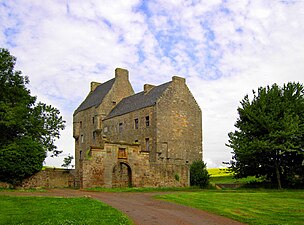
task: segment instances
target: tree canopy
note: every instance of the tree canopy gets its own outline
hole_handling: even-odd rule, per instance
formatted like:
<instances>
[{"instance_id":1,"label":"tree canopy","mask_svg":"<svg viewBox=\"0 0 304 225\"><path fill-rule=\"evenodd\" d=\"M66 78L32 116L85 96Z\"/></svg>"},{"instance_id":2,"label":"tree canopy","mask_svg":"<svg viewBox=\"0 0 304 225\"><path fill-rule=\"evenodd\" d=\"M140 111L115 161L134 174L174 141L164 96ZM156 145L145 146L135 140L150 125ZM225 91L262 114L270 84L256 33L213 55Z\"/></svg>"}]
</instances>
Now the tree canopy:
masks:
<instances>
[{"instance_id":1,"label":"tree canopy","mask_svg":"<svg viewBox=\"0 0 304 225\"><path fill-rule=\"evenodd\" d=\"M199 186L200 188L207 187L209 183L210 176L206 167L206 165L203 161L199 160L193 162L190 167L190 185L193 186Z\"/></svg>"},{"instance_id":2,"label":"tree canopy","mask_svg":"<svg viewBox=\"0 0 304 225\"><path fill-rule=\"evenodd\" d=\"M1 89L0 94L0 181L8 182L14 185L18 184L25 178L41 170L43 162L48 151L52 156L56 156L61 153L54 144L55 140L60 137L60 130L64 130L65 122L62 118L58 109L40 102L36 103L36 97L30 95L30 91L26 86L29 82L28 77L22 75L21 71L14 71L16 60L7 49L0 48L0 85Z\"/></svg>"},{"instance_id":3,"label":"tree canopy","mask_svg":"<svg viewBox=\"0 0 304 225\"><path fill-rule=\"evenodd\" d=\"M292 186L298 183L304 183L303 173L304 175L304 89L302 84L289 82L281 87L276 84L265 87L260 87L257 92L253 91L253 98L251 102L247 94L241 102L241 107L237 108L239 116L235 125L236 131L229 133L229 144L226 145L233 149L233 154L232 169L236 174L237 177L244 177L252 175L259 177L263 177L277 184L278 188L285 186Z\"/></svg>"}]
</instances>

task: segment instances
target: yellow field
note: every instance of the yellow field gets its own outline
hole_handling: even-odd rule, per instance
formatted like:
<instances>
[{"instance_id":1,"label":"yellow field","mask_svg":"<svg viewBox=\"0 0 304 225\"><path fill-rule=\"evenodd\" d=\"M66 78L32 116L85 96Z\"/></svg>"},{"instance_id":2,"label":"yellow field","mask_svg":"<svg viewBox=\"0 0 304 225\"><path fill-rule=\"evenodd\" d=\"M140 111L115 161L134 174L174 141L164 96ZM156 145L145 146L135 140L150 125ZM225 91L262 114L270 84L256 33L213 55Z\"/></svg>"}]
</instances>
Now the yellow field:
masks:
<instances>
[{"instance_id":1,"label":"yellow field","mask_svg":"<svg viewBox=\"0 0 304 225\"><path fill-rule=\"evenodd\" d=\"M208 169L208 173L212 176L210 177L218 177L227 176L231 176L233 175L232 172L230 172L228 168L212 168Z\"/></svg>"}]
</instances>

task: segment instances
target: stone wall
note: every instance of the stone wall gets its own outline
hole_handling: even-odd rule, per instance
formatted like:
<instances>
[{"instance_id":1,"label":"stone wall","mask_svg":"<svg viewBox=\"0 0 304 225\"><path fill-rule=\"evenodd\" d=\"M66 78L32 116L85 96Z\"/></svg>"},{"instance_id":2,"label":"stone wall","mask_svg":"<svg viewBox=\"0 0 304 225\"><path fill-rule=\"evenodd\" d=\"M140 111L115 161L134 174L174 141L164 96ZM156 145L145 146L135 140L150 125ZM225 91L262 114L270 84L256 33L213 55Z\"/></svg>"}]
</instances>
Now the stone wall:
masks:
<instances>
[{"instance_id":1,"label":"stone wall","mask_svg":"<svg viewBox=\"0 0 304 225\"><path fill-rule=\"evenodd\" d=\"M185 83L185 79L178 77L173 77L172 83L158 101L156 105L156 111L157 135L156 139L157 151L157 159L159 163L190 164L196 160L202 160L202 124L201 111L193 96Z\"/></svg>"},{"instance_id":2,"label":"stone wall","mask_svg":"<svg viewBox=\"0 0 304 225\"><path fill-rule=\"evenodd\" d=\"M71 173L71 170L63 169L56 169L48 168L46 169L41 171L29 178L24 180L21 186L21 187L26 188L37 188L41 187L50 188L60 187L61 188L66 187L73 186L74 177Z\"/></svg>"},{"instance_id":3,"label":"stone wall","mask_svg":"<svg viewBox=\"0 0 304 225\"><path fill-rule=\"evenodd\" d=\"M175 186L179 187L184 186L189 186L189 167L186 165L162 164L150 163L149 158L149 152L141 151L140 145L134 144L129 145L124 143L105 143L104 148L92 147L87 157L83 162L82 175L82 181L81 188L96 187L125 187L129 186L138 187L156 187Z\"/></svg>"}]
</instances>

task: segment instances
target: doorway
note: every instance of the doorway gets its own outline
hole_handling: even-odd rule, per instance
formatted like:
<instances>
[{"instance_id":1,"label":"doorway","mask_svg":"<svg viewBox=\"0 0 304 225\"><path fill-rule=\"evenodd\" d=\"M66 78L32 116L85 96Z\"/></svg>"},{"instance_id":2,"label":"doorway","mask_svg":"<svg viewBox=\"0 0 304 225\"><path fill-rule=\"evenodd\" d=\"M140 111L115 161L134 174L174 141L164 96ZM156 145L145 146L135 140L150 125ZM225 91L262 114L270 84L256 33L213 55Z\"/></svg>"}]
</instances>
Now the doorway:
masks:
<instances>
[{"instance_id":1,"label":"doorway","mask_svg":"<svg viewBox=\"0 0 304 225\"><path fill-rule=\"evenodd\" d=\"M113 167L112 176L112 187L132 187L132 173L131 168L127 163L123 162L119 162Z\"/></svg>"}]
</instances>

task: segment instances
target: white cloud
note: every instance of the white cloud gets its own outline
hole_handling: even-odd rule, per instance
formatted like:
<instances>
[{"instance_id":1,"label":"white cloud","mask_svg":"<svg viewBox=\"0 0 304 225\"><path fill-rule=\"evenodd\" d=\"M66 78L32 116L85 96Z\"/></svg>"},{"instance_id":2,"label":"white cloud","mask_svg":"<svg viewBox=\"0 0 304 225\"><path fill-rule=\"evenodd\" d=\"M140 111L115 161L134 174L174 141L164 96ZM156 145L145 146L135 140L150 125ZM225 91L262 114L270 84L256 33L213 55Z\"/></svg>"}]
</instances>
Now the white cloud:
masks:
<instances>
[{"instance_id":1,"label":"white cloud","mask_svg":"<svg viewBox=\"0 0 304 225\"><path fill-rule=\"evenodd\" d=\"M66 155L74 151L72 132L72 112L85 97L89 90L89 83L93 80L103 82L112 78L116 67L129 68L131 81L136 91L141 91L144 83L159 84L171 80L172 75L186 76L188 84L203 111L204 155L209 167L220 166L222 161L227 161L231 158L230 150L226 146L228 132L232 131L237 115L237 107L241 99L253 89L276 82L280 84L290 81L299 81L303 83L304 60L304 2L296 1L288 5L281 1L205 1L201 2L191 1L141 1L137 0L127 1L25 1L17 0L0 3L0 46L9 48L17 58L17 68L30 77L30 90L42 101L59 108L68 123L67 128L58 144L64 150ZM56 165L63 164L61 160ZM47 162L54 163L48 159Z\"/></svg>"}]
</instances>

